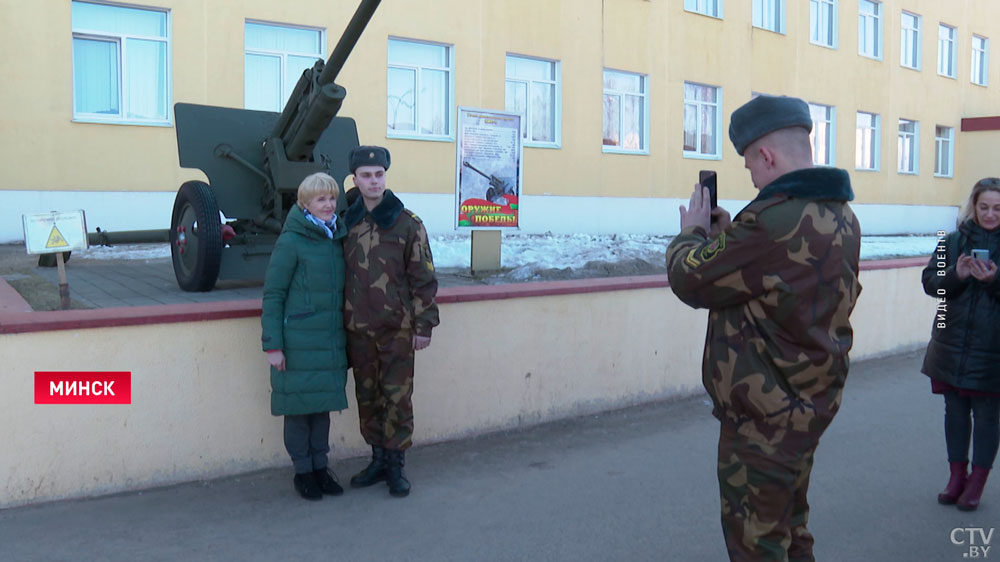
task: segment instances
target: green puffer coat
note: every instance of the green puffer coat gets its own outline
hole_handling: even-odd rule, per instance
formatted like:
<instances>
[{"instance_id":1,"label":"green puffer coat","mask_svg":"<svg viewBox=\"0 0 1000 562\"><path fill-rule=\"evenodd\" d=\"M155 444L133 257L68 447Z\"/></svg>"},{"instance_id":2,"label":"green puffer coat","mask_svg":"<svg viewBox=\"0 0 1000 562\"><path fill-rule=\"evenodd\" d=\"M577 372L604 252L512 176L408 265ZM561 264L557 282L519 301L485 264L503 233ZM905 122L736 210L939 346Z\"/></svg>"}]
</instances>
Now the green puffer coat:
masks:
<instances>
[{"instance_id":1,"label":"green puffer coat","mask_svg":"<svg viewBox=\"0 0 1000 562\"><path fill-rule=\"evenodd\" d=\"M342 241L347 231L339 222L332 241L319 226L309 222L296 204L290 211L269 262L263 293L261 325L263 351L283 350L286 361L286 371L271 370L271 410L273 415L298 415L345 409L348 405L345 391L347 367L346 342L343 322L344 266Z\"/></svg>"}]
</instances>

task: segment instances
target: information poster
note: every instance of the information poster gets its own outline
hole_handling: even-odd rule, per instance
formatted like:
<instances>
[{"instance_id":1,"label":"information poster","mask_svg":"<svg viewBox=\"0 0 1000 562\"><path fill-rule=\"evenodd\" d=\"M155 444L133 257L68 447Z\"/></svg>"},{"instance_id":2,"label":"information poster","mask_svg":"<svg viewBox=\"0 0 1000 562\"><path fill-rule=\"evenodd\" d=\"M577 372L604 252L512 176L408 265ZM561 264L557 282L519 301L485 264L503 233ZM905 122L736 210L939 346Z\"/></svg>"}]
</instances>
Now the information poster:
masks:
<instances>
[{"instance_id":1,"label":"information poster","mask_svg":"<svg viewBox=\"0 0 1000 562\"><path fill-rule=\"evenodd\" d=\"M520 115L493 111L460 107L458 111L458 132L456 174L456 228L519 228L519 199L522 178L521 173L522 146L521 119Z\"/></svg>"}]
</instances>

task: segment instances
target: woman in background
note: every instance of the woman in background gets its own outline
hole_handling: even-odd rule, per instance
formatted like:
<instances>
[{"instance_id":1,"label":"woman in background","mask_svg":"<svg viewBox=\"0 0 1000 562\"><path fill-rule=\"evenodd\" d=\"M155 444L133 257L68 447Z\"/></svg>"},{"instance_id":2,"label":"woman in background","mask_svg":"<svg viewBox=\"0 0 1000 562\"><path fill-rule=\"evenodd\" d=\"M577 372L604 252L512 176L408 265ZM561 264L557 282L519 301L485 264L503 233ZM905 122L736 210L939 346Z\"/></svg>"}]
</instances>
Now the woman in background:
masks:
<instances>
[{"instance_id":1,"label":"woman in background","mask_svg":"<svg viewBox=\"0 0 1000 562\"><path fill-rule=\"evenodd\" d=\"M940 504L957 504L958 509L968 511L977 509L988 476L1000 445L1000 283L997 279L997 266L1000 256L1000 178L985 178L976 183L959 218L957 230L947 235L921 274L925 293L939 300L931 339L921 370L931 378L932 392L943 395L945 404L945 433L950 472L949 483L937 497ZM968 474L970 436L972 443L972 473ZM986 250L989 259L977 259L973 254L983 255L972 250Z\"/></svg>"}]
</instances>

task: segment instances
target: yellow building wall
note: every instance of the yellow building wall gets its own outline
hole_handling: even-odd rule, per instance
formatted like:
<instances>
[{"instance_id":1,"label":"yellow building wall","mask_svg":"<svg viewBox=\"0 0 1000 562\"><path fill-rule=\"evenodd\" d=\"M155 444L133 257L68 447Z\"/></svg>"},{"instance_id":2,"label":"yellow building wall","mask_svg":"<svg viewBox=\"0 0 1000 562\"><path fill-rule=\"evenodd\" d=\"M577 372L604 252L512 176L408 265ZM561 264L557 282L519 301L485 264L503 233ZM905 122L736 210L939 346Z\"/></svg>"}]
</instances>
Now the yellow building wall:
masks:
<instances>
[{"instance_id":1,"label":"yellow building wall","mask_svg":"<svg viewBox=\"0 0 1000 562\"><path fill-rule=\"evenodd\" d=\"M1000 5L991 0L883 2L883 58L881 62L857 55L857 1L839 1L838 49L827 49L808 42L809 2L787 0L786 35L751 27L750 1L725 1L723 20L684 11L682 0L504 0L384 0L338 80L349 92L341 114L356 118L362 143L384 144L394 153L391 185L402 192L453 193L455 143L385 138L386 53L388 36L454 45L455 106L504 108L504 58L509 53L561 61L562 148L525 148L523 194L622 197L686 197L701 168L718 169L723 198L750 199L756 193L726 135L730 113L756 92L793 95L836 107L836 165L851 171L858 203L955 205L977 177L999 174L991 161L964 157L967 136L960 132L960 118L1000 115L998 55L991 57L989 87L972 86L969 79L972 33L991 38L995 52L1000 41ZM6 32L0 39L6 53L1 67L11 86L0 91L4 111L0 151L6 161L1 190L174 191L184 180L201 177L200 171L179 169L173 127L84 123L72 121L72 31L69 0L0 0ZM207 0L156 0L148 5L170 10L171 101L243 107L244 25L246 19L326 28L328 54L357 5L356 0L327 0L214 2ZM650 103L649 155L604 154L600 143L603 68L648 74ZM722 87L722 161L687 159L682 154L683 84L686 80ZM855 113L860 110L881 115L881 170L876 172L854 171ZM900 12L903 8L923 16L923 69L918 72L899 66ZM896 125L899 117L920 121L918 176L896 173ZM955 127L955 179L933 178L934 126L938 124ZM957 27L957 79L936 75L938 22Z\"/></svg>"}]
</instances>

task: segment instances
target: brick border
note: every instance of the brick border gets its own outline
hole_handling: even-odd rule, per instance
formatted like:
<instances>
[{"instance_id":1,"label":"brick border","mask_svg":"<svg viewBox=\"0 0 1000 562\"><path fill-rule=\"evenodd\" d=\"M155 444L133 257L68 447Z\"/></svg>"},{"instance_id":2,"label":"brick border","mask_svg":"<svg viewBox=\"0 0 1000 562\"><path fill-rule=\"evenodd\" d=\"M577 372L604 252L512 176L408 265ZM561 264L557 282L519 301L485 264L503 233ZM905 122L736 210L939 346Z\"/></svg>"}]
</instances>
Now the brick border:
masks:
<instances>
[{"instance_id":1,"label":"brick border","mask_svg":"<svg viewBox=\"0 0 1000 562\"><path fill-rule=\"evenodd\" d=\"M49 331L144 325L257 317L261 315L261 300L253 299L200 303L60 311L24 311L27 304L4 280L0 278L0 334L10 334ZM658 289L670 287L666 274L656 275L494 285L447 287L439 290L437 301L441 303L455 303L642 289ZM927 264L927 257L896 259L861 262L861 271L921 267Z\"/></svg>"}]
</instances>

